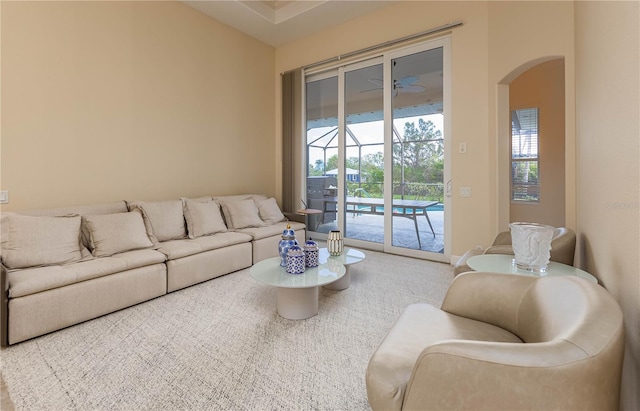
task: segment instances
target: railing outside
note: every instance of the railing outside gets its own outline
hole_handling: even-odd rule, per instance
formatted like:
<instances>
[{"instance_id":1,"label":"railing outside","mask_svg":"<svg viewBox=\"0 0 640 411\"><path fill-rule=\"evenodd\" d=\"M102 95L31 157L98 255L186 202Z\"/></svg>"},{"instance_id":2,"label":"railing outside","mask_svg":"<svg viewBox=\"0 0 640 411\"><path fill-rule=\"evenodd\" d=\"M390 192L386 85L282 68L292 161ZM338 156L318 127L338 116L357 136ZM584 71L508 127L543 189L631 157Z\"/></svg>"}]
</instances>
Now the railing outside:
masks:
<instances>
[{"instance_id":1,"label":"railing outside","mask_svg":"<svg viewBox=\"0 0 640 411\"><path fill-rule=\"evenodd\" d=\"M394 183L394 188L393 197L399 199L406 199L428 201L435 201L444 202L444 183ZM347 192L349 196L376 198L383 198L383 183L367 183L347 182Z\"/></svg>"}]
</instances>

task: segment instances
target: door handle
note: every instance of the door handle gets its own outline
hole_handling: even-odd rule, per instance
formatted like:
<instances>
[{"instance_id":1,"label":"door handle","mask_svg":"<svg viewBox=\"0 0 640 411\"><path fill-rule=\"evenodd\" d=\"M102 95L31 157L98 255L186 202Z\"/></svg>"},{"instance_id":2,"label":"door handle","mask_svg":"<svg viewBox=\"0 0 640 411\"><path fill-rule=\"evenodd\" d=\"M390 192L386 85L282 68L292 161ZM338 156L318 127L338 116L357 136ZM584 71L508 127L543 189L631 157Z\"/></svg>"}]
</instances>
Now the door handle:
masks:
<instances>
[{"instance_id":1,"label":"door handle","mask_svg":"<svg viewBox=\"0 0 640 411\"><path fill-rule=\"evenodd\" d=\"M449 179L446 184L446 189L445 193L446 197L451 197L452 181L453 180Z\"/></svg>"}]
</instances>

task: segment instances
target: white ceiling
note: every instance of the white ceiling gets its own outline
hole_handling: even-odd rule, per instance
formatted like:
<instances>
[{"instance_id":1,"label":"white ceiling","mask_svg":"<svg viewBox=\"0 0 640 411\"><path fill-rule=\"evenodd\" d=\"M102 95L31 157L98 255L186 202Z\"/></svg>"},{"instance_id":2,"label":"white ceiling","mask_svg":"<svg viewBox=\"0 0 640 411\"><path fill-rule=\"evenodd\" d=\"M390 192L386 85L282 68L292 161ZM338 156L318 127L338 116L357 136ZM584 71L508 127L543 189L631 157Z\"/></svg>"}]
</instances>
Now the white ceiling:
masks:
<instances>
[{"instance_id":1,"label":"white ceiling","mask_svg":"<svg viewBox=\"0 0 640 411\"><path fill-rule=\"evenodd\" d=\"M184 3L217 20L274 47L281 46L297 39L361 16L389 5L395 0L382 1L376 0L329 0L321 1L303 0L291 1L269 0L185 0Z\"/></svg>"}]
</instances>

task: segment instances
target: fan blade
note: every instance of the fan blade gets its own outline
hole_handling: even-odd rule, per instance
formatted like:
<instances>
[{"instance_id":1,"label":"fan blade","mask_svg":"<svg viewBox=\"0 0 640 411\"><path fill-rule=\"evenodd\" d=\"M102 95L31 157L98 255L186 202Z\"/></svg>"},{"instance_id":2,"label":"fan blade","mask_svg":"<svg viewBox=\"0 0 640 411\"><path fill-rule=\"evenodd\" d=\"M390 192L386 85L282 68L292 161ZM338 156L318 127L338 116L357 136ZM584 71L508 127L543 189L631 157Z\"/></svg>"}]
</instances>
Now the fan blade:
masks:
<instances>
[{"instance_id":1,"label":"fan blade","mask_svg":"<svg viewBox=\"0 0 640 411\"><path fill-rule=\"evenodd\" d=\"M418 81L419 78L415 76L406 76L398 80L395 80L395 83L397 83L403 86L407 86L410 85L415 82Z\"/></svg>"},{"instance_id":2,"label":"fan blade","mask_svg":"<svg viewBox=\"0 0 640 411\"><path fill-rule=\"evenodd\" d=\"M412 84L401 88L402 91L404 92L415 93L419 93L425 91L426 89L425 87L420 85L416 85Z\"/></svg>"}]
</instances>

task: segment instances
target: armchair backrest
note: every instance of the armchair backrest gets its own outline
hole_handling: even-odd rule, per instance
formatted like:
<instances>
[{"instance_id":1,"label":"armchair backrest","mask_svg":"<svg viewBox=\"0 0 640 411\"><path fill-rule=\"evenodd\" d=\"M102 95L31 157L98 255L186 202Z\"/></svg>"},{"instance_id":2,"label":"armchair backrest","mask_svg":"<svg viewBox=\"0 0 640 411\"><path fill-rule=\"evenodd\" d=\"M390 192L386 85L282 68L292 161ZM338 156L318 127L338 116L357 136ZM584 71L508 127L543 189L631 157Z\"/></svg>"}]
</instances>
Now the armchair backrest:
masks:
<instances>
[{"instance_id":1,"label":"armchair backrest","mask_svg":"<svg viewBox=\"0 0 640 411\"><path fill-rule=\"evenodd\" d=\"M580 348L588 355L596 353L622 329L622 311L613 297L603 288L578 277L568 276L558 276L540 277L478 272L472 272L457 276L448 291L442 305L442 310L464 317L491 324L505 329L516 335L525 343L539 343L560 340L568 341Z\"/></svg>"},{"instance_id":2,"label":"armchair backrest","mask_svg":"<svg viewBox=\"0 0 640 411\"><path fill-rule=\"evenodd\" d=\"M575 248L576 244L576 234L572 229L564 227L556 227L554 231L551 244L551 253L550 260L572 266L574 261Z\"/></svg>"},{"instance_id":3,"label":"armchair backrest","mask_svg":"<svg viewBox=\"0 0 640 411\"><path fill-rule=\"evenodd\" d=\"M575 233L572 229L565 227L556 227L554 231L551 244L550 260L556 262L572 266L574 261L575 248L576 244L576 237ZM512 243L510 231L499 232L495 238L491 247L484 252L490 254L513 254L511 246Z\"/></svg>"},{"instance_id":4,"label":"armchair backrest","mask_svg":"<svg viewBox=\"0 0 640 411\"><path fill-rule=\"evenodd\" d=\"M593 355L602 350L611 338L622 329L622 313L616 301L604 288L577 277L560 276L556 277L543 277L534 282L524 295L518 310L518 326L514 332L526 343L536 343L557 340L569 341L589 355Z\"/></svg>"}]
</instances>

